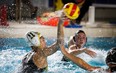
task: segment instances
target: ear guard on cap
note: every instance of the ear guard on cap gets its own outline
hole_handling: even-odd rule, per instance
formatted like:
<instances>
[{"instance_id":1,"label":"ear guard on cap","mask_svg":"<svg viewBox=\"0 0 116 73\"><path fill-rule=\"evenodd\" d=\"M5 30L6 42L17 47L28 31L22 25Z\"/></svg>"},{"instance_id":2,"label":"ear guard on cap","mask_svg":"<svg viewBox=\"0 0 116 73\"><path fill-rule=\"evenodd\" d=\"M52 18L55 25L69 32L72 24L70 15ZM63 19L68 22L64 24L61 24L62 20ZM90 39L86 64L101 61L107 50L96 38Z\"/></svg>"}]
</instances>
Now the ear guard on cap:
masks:
<instances>
[{"instance_id":1,"label":"ear guard on cap","mask_svg":"<svg viewBox=\"0 0 116 73\"><path fill-rule=\"evenodd\" d=\"M63 10L64 14L69 18L71 19L75 19L78 18L78 17L80 13L80 9L76 4L72 3L68 3L64 5Z\"/></svg>"},{"instance_id":2,"label":"ear guard on cap","mask_svg":"<svg viewBox=\"0 0 116 73\"><path fill-rule=\"evenodd\" d=\"M31 31L32 32L28 32L26 35L26 39L30 47L31 46L40 46L40 40L41 34L37 32Z\"/></svg>"}]
</instances>

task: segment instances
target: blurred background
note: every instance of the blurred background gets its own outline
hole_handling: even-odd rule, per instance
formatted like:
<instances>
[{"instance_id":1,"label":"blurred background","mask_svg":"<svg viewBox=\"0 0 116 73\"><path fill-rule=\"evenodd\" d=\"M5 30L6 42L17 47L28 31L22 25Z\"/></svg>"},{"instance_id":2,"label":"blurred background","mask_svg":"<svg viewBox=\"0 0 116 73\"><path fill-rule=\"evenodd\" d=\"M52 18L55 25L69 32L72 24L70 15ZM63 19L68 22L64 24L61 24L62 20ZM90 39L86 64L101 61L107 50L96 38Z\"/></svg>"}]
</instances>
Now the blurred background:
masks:
<instances>
[{"instance_id":1,"label":"blurred background","mask_svg":"<svg viewBox=\"0 0 116 73\"><path fill-rule=\"evenodd\" d=\"M56 33L56 28L53 27L49 27L45 25L44 26L37 21L37 17L42 16L43 13L46 12L53 12L62 9L63 5L62 0L0 0L0 25L7 26L11 27L8 29L4 28L0 28L1 33L0 37L10 37L8 36L15 37L23 37L26 32L34 30L38 31L42 33L46 36L51 36L49 37L56 35L57 31ZM81 27L77 25L75 28L75 25L73 30L71 26L70 29L65 28L65 34L67 37L73 35L75 32L76 31L80 29L84 30L87 34L87 36L91 37L115 37L116 35L116 13L116 0L94 0L94 1L91 6L90 6L88 11L83 18L81 23L79 24L83 27L85 27L86 28L81 28ZM54 30L55 32L51 33L51 35L46 32L47 31L52 32ZM70 31L74 33L69 33ZM89 29L87 28L90 27ZM42 29L44 28L45 30ZM22 31L24 32L21 32Z\"/></svg>"},{"instance_id":2,"label":"blurred background","mask_svg":"<svg viewBox=\"0 0 116 73\"><path fill-rule=\"evenodd\" d=\"M61 9L63 6L63 4L61 0L0 0L0 7L2 7L2 5L5 5L7 9L7 19L10 20L14 20L18 21L19 19L22 20L32 19L36 17L36 16L40 16L43 12L51 11L55 11ZM95 20L102 21L100 20L105 21L115 22L116 20L116 0L95 0L93 4L93 5L95 8ZM37 10L37 14L34 15L33 12L34 14L34 8L36 12ZM86 17L85 15L85 19L87 20L88 14Z\"/></svg>"}]
</instances>

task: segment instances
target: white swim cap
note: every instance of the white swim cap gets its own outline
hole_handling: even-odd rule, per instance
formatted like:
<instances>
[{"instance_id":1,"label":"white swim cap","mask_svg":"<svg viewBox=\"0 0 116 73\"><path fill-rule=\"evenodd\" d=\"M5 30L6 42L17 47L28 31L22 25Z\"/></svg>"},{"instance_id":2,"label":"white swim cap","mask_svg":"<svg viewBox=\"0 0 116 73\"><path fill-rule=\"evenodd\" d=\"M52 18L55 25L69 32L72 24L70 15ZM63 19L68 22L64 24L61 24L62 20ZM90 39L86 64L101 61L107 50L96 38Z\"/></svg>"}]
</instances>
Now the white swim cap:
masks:
<instances>
[{"instance_id":1,"label":"white swim cap","mask_svg":"<svg viewBox=\"0 0 116 73\"><path fill-rule=\"evenodd\" d=\"M29 46L40 46L40 38L42 35L40 33L32 31L28 32L26 35L26 39L29 44Z\"/></svg>"}]
</instances>

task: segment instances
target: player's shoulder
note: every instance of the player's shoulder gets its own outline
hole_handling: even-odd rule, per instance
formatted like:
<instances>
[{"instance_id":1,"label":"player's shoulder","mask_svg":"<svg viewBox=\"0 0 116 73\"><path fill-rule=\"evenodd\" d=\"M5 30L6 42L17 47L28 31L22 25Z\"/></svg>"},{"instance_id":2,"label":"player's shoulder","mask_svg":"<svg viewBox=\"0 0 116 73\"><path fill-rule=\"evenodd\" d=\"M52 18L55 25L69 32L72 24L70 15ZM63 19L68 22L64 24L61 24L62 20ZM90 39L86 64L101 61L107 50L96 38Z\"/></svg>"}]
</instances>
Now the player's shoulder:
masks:
<instances>
[{"instance_id":1,"label":"player's shoulder","mask_svg":"<svg viewBox=\"0 0 116 73\"><path fill-rule=\"evenodd\" d=\"M76 45L75 44L70 46L69 45L69 50L73 50L76 49Z\"/></svg>"}]
</instances>

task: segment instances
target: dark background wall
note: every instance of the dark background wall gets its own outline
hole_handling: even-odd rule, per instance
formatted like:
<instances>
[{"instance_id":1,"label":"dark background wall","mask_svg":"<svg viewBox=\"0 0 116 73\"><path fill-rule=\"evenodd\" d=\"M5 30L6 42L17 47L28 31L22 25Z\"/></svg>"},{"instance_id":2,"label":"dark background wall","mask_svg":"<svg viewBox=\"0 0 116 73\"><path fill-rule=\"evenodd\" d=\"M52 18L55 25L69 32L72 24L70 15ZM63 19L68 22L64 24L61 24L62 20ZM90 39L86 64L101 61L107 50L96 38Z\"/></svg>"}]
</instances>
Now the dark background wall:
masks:
<instances>
[{"instance_id":1,"label":"dark background wall","mask_svg":"<svg viewBox=\"0 0 116 73\"><path fill-rule=\"evenodd\" d=\"M107 8L98 8L100 9L96 9L96 18L100 18L100 21L103 16L104 18L102 19L106 18L110 18L112 20L111 18L115 18L116 20L116 14L115 16L116 10L116 8L110 9L112 8L107 9L109 8L105 9ZM8 18L11 19L15 19L15 15L16 11L15 13L16 9L15 11L16 7L15 1L17 0L0 0L0 6L4 4L6 4L8 7ZM54 6L54 2L58 0L29 0L32 1L35 5L39 5L37 6L39 7L43 5L44 7L48 7L46 8L39 8L41 9L37 12L40 13L41 11L41 14L43 9L43 11L49 9L50 7L53 8ZM116 5L116 0L95 0L94 3L101 4L107 4ZM29 9L29 7L27 7L23 4L26 9L22 8L24 10ZM26 14L28 13L29 16L29 11L21 11L24 12L26 12ZM23 14L21 15L28 16L24 14L22 13ZM105 15L104 11L107 12Z\"/></svg>"},{"instance_id":2,"label":"dark background wall","mask_svg":"<svg viewBox=\"0 0 116 73\"><path fill-rule=\"evenodd\" d=\"M116 0L95 0L94 4L95 3L102 4L115 4L116 6Z\"/></svg>"}]
</instances>

